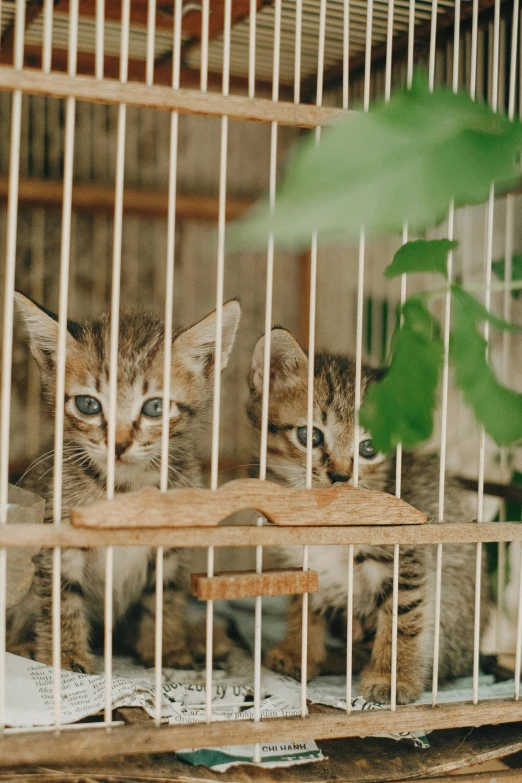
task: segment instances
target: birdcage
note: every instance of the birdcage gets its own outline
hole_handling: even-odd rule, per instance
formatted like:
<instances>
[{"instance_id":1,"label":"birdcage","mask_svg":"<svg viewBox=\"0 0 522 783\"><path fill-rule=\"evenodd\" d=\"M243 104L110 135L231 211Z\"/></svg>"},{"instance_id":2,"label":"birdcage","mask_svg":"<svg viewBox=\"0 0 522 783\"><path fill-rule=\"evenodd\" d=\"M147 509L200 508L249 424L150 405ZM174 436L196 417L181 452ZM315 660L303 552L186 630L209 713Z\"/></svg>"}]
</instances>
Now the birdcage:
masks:
<instances>
[{"instance_id":1,"label":"birdcage","mask_svg":"<svg viewBox=\"0 0 522 783\"><path fill-rule=\"evenodd\" d=\"M357 417L362 361L384 362L399 306L410 292L432 285L421 275L388 282L381 274L409 233L388 239L325 250L315 234L306 253L282 252L268 236L265 252L226 253L227 222L242 215L265 190L275 210L278 176L302 134L316 132L356 111L366 112L396 86L410 85L415 64L426 67L430 88L444 83L513 118L522 112L519 2L512 0L206 0L201 2L142 0L2 0L0 70L0 178L3 291L0 514L0 767L107 759L122 754L158 753L231 744L255 743L254 761L263 743L355 737L514 723L522 719L519 697L522 639L521 524L492 496L504 491L517 467L517 453L495 447L463 408L448 373L450 298L443 300L444 369L439 417L432 443L440 452L439 522L444 522L445 477L449 469L466 477L475 506L460 524L417 524L420 515L400 500L400 478L393 499L358 490L357 451L351 488L314 490L309 460L304 489L277 487L267 480L268 371L265 375L259 479L245 478L252 440L243 420L249 389L245 381L255 340L278 322L287 326L310 356L319 348L355 355ZM207 475L205 488L169 489L169 420L164 415L158 488L127 497L115 492L119 310L156 311L165 319L165 369L171 358L168 338L174 320L189 324L216 307L215 367L222 356L223 302L238 295L244 315L229 369L213 376L212 419L200 444ZM197 549L206 559L206 573L193 576L194 591L206 604L205 698L197 725L161 725L163 581L158 575L155 599L155 718L128 726L113 711L113 565L118 547L154 547L156 573L161 575L167 548ZM110 311L110 357L107 426L108 466L105 503L76 507L71 521L62 518L64 448L62 404L52 420L44 411L40 376L14 324L14 289L19 289L58 314L57 401L64 397L68 318L79 321L104 309ZM438 632L434 646L431 704L398 707L396 697L399 561L401 545L437 545L436 621L440 621L441 567L445 544L476 544L473 679L467 702L443 703L438 686ZM303 595L300 659L306 673L309 593L316 587L308 556L311 546L347 547L346 598L348 612L345 710L310 710L306 675L301 680L300 716L266 719L261 708L263 596L295 592ZM53 549L52 675L54 719L48 729L12 727L6 715L6 616L10 553L42 548ZM63 719L60 638L61 552L90 547L105 552L104 655L104 716L95 722L67 725ZM450 260L450 274L470 283L485 280L485 306L517 321L519 303L511 295L512 260L522 242L517 212L522 207L516 190L496 196L493 189L487 204L456 209L448 203L448 220L427 234L461 240ZM390 707L359 712L352 708L352 626L355 548L361 545L394 546ZM212 699L214 599L247 597L256 601L252 649L252 721L215 721ZM509 698L479 699L481 560L484 545L496 546L498 565L497 647L503 645L502 618L511 612L514 686ZM54 444L48 467L54 466L52 524L42 525L38 505L20 526L15 517L26 505L9 487L28 469L49 441ZM504 381L521 388L518 336L507 333L500 342L491 334L489 352ZM302 547L301 569L264 570L264 550L292 545ZM492 287L492 262L505 258L505 290ZM234 512L257 511L248 524L217 525ZM215 567L222 556L235 572L233 578ZM165 400L169 399L169 371L165 370ZM270 367L270 341L263 366ZM314 427L309 406L307 428Z\"/></svg>"}]
</instances>

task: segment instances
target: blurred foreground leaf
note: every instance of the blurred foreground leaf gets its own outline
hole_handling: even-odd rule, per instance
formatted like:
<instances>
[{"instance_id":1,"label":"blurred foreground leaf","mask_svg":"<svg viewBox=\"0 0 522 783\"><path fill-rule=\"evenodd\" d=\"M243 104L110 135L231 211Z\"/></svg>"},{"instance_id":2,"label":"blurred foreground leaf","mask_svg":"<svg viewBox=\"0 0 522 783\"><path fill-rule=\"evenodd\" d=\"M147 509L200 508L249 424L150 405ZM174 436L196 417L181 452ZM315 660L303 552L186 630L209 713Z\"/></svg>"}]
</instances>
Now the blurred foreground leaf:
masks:
<instances>
[{"instance_id":1,"label":"blurred foreground leaf","mask_svg":"<svg viewBox=\"0 0 522 783\"><path fill-rule=\"evenodd\" d=\"M408 242L402 245L395 254L393 261L385 270L385 277L389 279L408 273L440 273L447 279L447 260L449 252L458 246L458 242L445 239L438 240L420 240Z\"/></svg>"},{"instance_id":2,"label":"blurred foreground leaf","mask_svg":"<svg viewBox=\"0 0 522 783\"><path fill-rule=\"evenodd\" d=\"M371 434L376 448L383 453L390 453L401 441L406 448L430 437L433 430L433 414L440 371L443 361L443 346L439 334L438 325L421 297L410 297L402 307L403 325L397 328L393 338L391 364L384 378L369 390L360 412L360 422Z\"/></svg>"},{"instance_id":3,"label":"blurred foreground leaf","mask_svg":"<svg viewBox=\"0 0 522 783\"><path fill-rule=\"evenodd\" d=\"M396 92L388 104L380 103L368 113L352 112L347 119L324 130L320 145L316 147L313 133L301 144L279 187L274 215L266 201L257 205L229 230L229 247L265 247L269 231L274 231L276 246L290 248L306 247L314 230L319 232L321 240L357 239L362 225L369 236L401 233L404 221L416 233L442 219L453 197L456 206L483 202L488 198L491 181L503 189L518 179L517 155L522 147L522 127L519 121L511 122L482 103L475 102L464 92L456 94L444 86L430 93L424 77L416 75L411 90Z\"/></svg>"}]
</instances>

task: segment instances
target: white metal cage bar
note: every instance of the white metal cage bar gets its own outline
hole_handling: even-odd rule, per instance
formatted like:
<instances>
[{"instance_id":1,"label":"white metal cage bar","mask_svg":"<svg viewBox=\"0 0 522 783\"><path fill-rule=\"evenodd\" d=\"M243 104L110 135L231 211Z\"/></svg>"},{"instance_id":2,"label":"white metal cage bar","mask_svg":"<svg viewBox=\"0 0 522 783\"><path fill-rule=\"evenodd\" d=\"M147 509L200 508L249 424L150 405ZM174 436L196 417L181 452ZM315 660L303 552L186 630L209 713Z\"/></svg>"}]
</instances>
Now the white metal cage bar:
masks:
<instances>
[{"instance_id":1,"label":"white metal cage bar","mask_svg":"<svg viewBox=\"0 0 522 783\"><path fill-rule=\"evenodd\" d=\"M43 13L44 19L43 42L43 53L42 64L43 72L47 74L51 72L52 52L52 36L53 14L53 0L45 0Z\"/></svg>"},{"instance_id":2,"label":"white metal cage bar","mask_svg":"<svg viewBox=\"0 0 522 783\"><path fill-rule=\"evenodd\" d=\"M476 96L477 73L478 51L478 0L473 0L472 21L471 61L470 80L470 94L473 100L475 100Z\"/></svg>"},{"instance_id":3,"label":"white metal cage bar","mask_svg":"<svg viewBox=\"0 0 522 783\"><path fill-rule=\"evenodd\" d=\"M147 25L147 42L146 65L146 86L152 86L154 79L154 73L155 51L154 52L155 36L156 8L156 0L148 0Z\"/></svg>"},{"instance_id":4,"label":"white metal cage bar","mask_svg":"<svg viewBox=\"0 0 522 783\"><path fill-rule=\"evenodd\" d=\"M522 649L522 576L519 580L517 622L516 637L516 652L514 678L514 697L517 702L520 697L520 679L521 675ZM519 574L522 574L522 547L520 548L519 569Z\"/></svg>"},{"instance_id":5,"label":"white metal cage bar","mask_svg":"<svg viewBox=\"0 0 522 783\"><path fill-rule=\"evenodd\" d=\"M444 521L445 504L446 472L449 380L449 355L451 304L451 285L453 277L453 252L450 248L447 260L447 291L444 303L443 348L442 400L441 409L441 435L439 465L439 483L438 522ZM442 583L442 568L443 550L442 545L438 543L436 553L435 613L434 622L432 684L432 705L436 706L438 697L440 638ZM459 71L460 15L460 0L456 0L453 45L453 57L452 88L454 93L458 91ZM449 207L447 226L449 240L453 242L454 234L455 208L452 200ZM435 63L434 58L436 35L432 34L432 49L430 49L430 68L434 69ZM433 71L430 69L430 85L433 90ZM432 25L436 23L436 7L435 15L432 19Z\"/></svg>"},{"instance_id":6,"label":"white metal cage bar","mask_svg":"<svg viewBox=\"0 0 522 783\"><path fill-rule=\"evenodd\" d=\"M294 64L294 103L300 104L301 80L301 66L302 22L302 0L296 0L295 21L295 41ZM276 45L278 53L280 50L280 32L281 22L276 20L274 32L274 57L276 50ZM277 70L279 74L279 63Z\"/></svg>"},{"instance_id":7,"label":"white metal cage bar","mask_svg":"<svg viewBox=\"0 0 522 783\"><path fill-rule=\"evenodd\" d=\"M104 75L104 32L105 0L96 0L96 48L95 71L95 76L98 80L102 80Z\"/></svg>"},{"instance_id":8,"label":"white metal cage bar","mask_svg":"<svg viewBox=\"0 0 522 783\"><path fill-rule=\"evenodd\" d=\"M514 203L513 196L509 194L506 198L506 206L504 248L504 257L505 261L504 274L505 287L503 297L503 316L505 321L510 322L512 317L512 296L510 288L512 280L512 269L514 236ZM518 40L519 0L513 0L513 10L511 22L511 46L509 72L508 103L508 118L514 120L518 50ZM501 626L504 609L504 595L506 587L506 544L501 541L498 545L497 605L496 646L498 654L503 652L501 642ZM512 360L512 335L507 329L503 334L502 357L502 381L508 386L510 379L509 365ZM508 451L504 446L500 451L500 464L502 480L507 480L509 475L508 456ZM505 522L506 512L506 504L502 502L500 510L500 520Z\"/></svg>"},{"instance_id":9,"label":"white metal cage bar","mask_svg":"<svg viewBox=\"0 0 522 783\"><path fill-rule=\"evenodd\" d=\"M318 236L317 231L313 231L311 240L310 257L309 323L308 338L307 408L306 436L306 466L305 485L307 489L311 489L313 484L313 441L314 419L314 392L316 325ZM304 592L302 602L301 675L301 714L304 718L308 714L307 701L309 612L309 593ZM321 107L323 100L324 59L326 19L326 0L320 0L319 15L317 84L316 93L316 106ZM307 571L309 567L309 553L308 546L303 546L303 571ZM315 129L315 143L320 144L321 127Z\"/></svg>"},{"instance_id":10,"label":"white metal cage bar","mask_svg":"<svg viewBox=\"0 0 522 783\"><path fill-rule=\"evenodd\" d=\"M123 198L125 163L125 146L127 111L126 105L122 103L118 108L117 140L116 145L116 172L113 241L110 328L109 369L109 415L107 425L107 474L106 483L107 499L113 499L115 492L115 470L118 370L119 321L121 286L123 206ZM112 676L113 590L114 552L110 545L106 550L105 575L104 642L105 692L105 723L110 724L112 720ZM130 10L130 0L122 0L122 20L120 66L120 82L125 85L128 77Z\"/></svg>"},{"instance_id":11,"label":"white metal cage bar","mask_svg":"<svg viewBox=\"0 0 522 783\"><path fill-rule=\"evenodd\" d=\"M263 370L260 457L259 468L259 479L266 480L267 464L269 415L270 372L271 336L273 303L274 239L273 233L269 233L267 243L266 282ZM261 721L261 676L262 654L262 597L257 595L255 600L254 637L254 721ZM269 201L271 213L275 211L277 166L278 127L276 122L272 122L270 137L269 180ZM277 3L275 9L275 34L273 58L272 100L277 102L279 98L279 75L280 51L281 3ZM261 573L263 568L263 546L256 546L256 573ZM259 761L261 757L261 747L257 742L254 748L254 760ZM264 521L263 517L258 517L257 522L258 526L262 526ZM298 47L296 38L296 64Z\"/></svg>"},{"instance_id":12,"label":"white metal cage bar","mask_svg":"<svg viewBox=\"0 0 522 783\"><path fill-rule=\"evenodd\" d=\"M9 188L7 209L6 250L4 281L3 321L2 344L2 367L0 413L0 529L7 524L9 468L9 442L10 428L14 298L19 184L21 122L22 106L22 93L18 90L13 93L11 108L11 134L9 160ZM6 607L7 599L7 552L3 546L0 550L0 732L5 728ZM16 0L14 68L20 70L23 64L25 17L25 0Z\"/></svg>"},{"instance_id":13,"label":"white metal cage bar","mask_svg":"<svg viewBox=\"0 0 522 783\"><path fill-rule=\"evenodd\" d=\"M347 111L349 103L349 69L350 47L350 0L344 0L343 7L343 66L342 89L342 106Z\"/></svg>"},{"instance_id":14,"label":"white metal cage bar","mask_svg":"<svg viewBox=\"0 0 522 783\"><path fill-rule=\"evenodd\" d=\"M256 35L257 7L256 0L250 0L249 13L249 56L248 79L248 94L249 98L253 98L255 94L255 88L256 44Z\"/></svg>"},{"instance_id":15,"label":"white metal cage bar","mask_svg":"<svg viewBox=\"0 0 522 783\"><path fill-rule=\"evenodd\" d=\"M346 711L349 715L352 710L353 666L353 628L354 606L354 545L349 545L348 550L347 579L347 615L346 662ZM349 36L350 30L349 21L350 5L349 0L344 0L343 11L343 62L342 105L344 109L348 109L349 101L349 81L350 77L349 60Z\"/></svg>"},{"instance_id":16,"label":"white metal cage bar","mask_svg":"<svg viewBox=\"0 0 522 783\"><path fill-rule=\"evenodd\" d=\"M215 491L218 486L220 414L221 391L221 372L224 282L226 193L227 179L228 117L224 114L221 121L219 185L218 245L217 256L216 303L216 327L214 361L214 374L210 488ZM211 723L212 717L213 640L214 619L213 601L208 600L206 612L206 720ZM222 94L228 97L230 78L230 47L232 6L230 0L225 0L224 27L224 41ZM207 572L210 578L214 573L214 548L208 547Z\"/></svg>"},{"instance_id":17,"label":"white metal cage bar","mask_svg":"<svg viewBox=\"0 0 522 783\"><path fill-rule=\"evenodd\" d=\"M391 658L390 665L390 702L391 710L395 712L397 701L397 659L398 637L398 603L400 560L400 551L399 546L395 544L393 555L392 598ZM385 81L384 101L389 102L391 95L392 69L393 39L393 17L394 5L393 0L388 0L388 22ZM401 491L402 449L399 443L396 453L396 497L400 497ZM403 245L407 240L407 227L403 226ZM358 449L357 442L354 447Z\"/></svg>"},{"instance_id":18,"label":"white metal cage bar","mask_svg":"<svg viewBox=\"0 0 522 783\"><path fill-rule=\"evenodd\" d=\"M209 0L202 0L202 4L201 13L202 17L201 38L201 53L200 76L200 86L201 92L206 93L208 85L208 60L209 38L209 28L210 6Z\"/></svg>"},{"instance_id":19,"label":"white metal cage bar","mask_svg":"<svg viewBox=\"0 0 522 783\"><path fill-rule=\"evenodd\" d=\"M448 286L444 304L443 347L443 360L442 395L440 460L439 469L439 489L438 522L444 522L446 474L448 402L449 382L449 354L451 303L451 283L453 276L453 252L449 250L447 264L447 274ZM432 705L436 706L438 696L439 652L441 611L442 577L442 560L443 554L442 545L438 543L436 558L436 581L433 660L432 685ZM448 240L453 241L455 212L453 201L450 205L448 217Z\"/></svg>"},{"instance_id":20,"label":"white metal cage bar","mask_svg":"<svg viewBox=\"0 0 522 783\"><path fill-rule=\"evenodd\" d=\"M475 586L474 649L473 672L473 703L478 703L480 648L480 629L482 578L482 565L483 555L482 544L477 544ZM492 271L494 202L495 204L494 185L491 185L487 209L486 253L485 262L485 307L489 311L491 303L491 279ZM480 430L478 491L477 506L477 521L481 524L484 520L484 489L485 467L485 432L482 426ZM484 327L484 339L488 344L489 336L489 324L487 320ZM493 109L497 109L497 92L494 85L493 90ZM494 28L498 37L498 25ZM493 71L498 77L498 69ZM498 56L498 45L496 51Z\"/></svg>"},{"instance_id":21,"label":"white metal cage bar","mask_svg":"<svg viewBox=\"0 0 522 783\"><path fill-rule=\"evenodd\" d=\"M173 111L170 117L170 138L169 161L166 270L165 281L164 369L163 374L163 399L161 449L160 488L164 493L169 488L169 456L171 393L171 371L172 347L174 291L175 259L177 177L178 141L179 114ZM162 692L163 626L163 583L164 549L160 545L156 552L156 590L155 613L155 720L157 726L161 724ZM180 76L182 0L176 0L174 18L173 45L173 64L172 83L173 89L178 89ZM149 15L153 13L149 6Z\"/></svg>"},{"instance_id":22,"label":"white metal cage bar","mask_svg":"<svg viewBox=\"0 0 522 783\"><path fill-rule=\"evenodd\" d=\"M68 98L66 105L65 141L64 158L64 184L61 232L57 354L56 365L56 396L53 481L53 521L55 525L60 525L62 517L63 466L64 432L64 410L66 358L67 317L71 247L72 193L76 104L74 98ZM52 600L53 674L55 721L56 728L61 724L61 705L60 680L61 658L61 549L53 549ZM79 1L74 0L70 7L68 74L74 77L76 72L78 36Z\"/></svg>"}]
</instances>

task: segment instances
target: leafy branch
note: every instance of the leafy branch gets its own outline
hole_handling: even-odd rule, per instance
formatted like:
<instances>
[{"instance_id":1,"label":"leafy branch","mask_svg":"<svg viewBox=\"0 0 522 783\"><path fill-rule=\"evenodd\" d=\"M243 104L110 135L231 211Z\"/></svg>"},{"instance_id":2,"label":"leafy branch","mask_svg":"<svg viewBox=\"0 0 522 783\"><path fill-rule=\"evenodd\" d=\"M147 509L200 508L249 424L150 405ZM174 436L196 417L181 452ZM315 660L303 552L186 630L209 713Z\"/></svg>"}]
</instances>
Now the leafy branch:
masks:
<instances>
[{"instance_id":1,"label":"leafy branch","mask_svg":"<svg viewBox=\"0 0 522 783\"><path fill-rule=\"evenodd\" d=\"M388 103L377 104L370 112L352 113L348 119L325 130L319 147L311 136L302 143L278 188L275 211L265 199L232 227L228 239L230 249L265 246L270 231L278 247L298 249L309 245L313 230L319 232L321 242L357 239L363 226L367 236L399 235L405 222L415 234L445 219L450 201L458 206L485 202L493 182L498 193L519 181L522 125L475 102L464 92L456 94L443 87L430 92L423 74L416 74L411 89L397 91ZM369 391L360 414L361 423L369 430L379 450L389 452L400 442L409 447L429 437L433 430L433 418L444 351L438 323L428 309L432 298L448 292L448 288L411 297L402 306L401 319L393 338L391 363L385 377ZM487 361L487 345L478 327L485 321L500 329L516 328L491 314L469 293L456 284L449 287L452 311L449 356L457 386L479 422L500 446L522 439L522 396L498 382ZM385 273L387 278L418 272L438 273L447 280L447 256L457 243L444 240L409 242L398 251ZM513 256L511 290L519 291L522 281L522 256ZM505 277L505 263L501 260L492 266L500 280Z\"/></svg>"},{"instance_id":2,"label":"leafy branch","mask_svg":"<svg viewBox=\"0 0 522 783\"><path fill-rule=\"evenodd\" d=\"M408 448L430 437L433 431L433 416L443 357L443 345L438 324L428 309L429 293L410 297L402 308L402 324L398 325L392 341L392 353L390 366L383 380L369 391L360 412L360 422L371 434L378 449L386 453L402 443ZM486 321L498 329L513 330L518 328L487 311L481 303L459 285L450 285L452 312L449 351L449 359L453 367L455 383L462 393L465 401L472 409L476 418L498 445L505 446L522 439L522 396L498 382L486 359L487 343L477 329L480 323ZM437 272L447 279L447 253L458 245L447 240L408 242L400 248L385 272L385 277L392 278L405 272Z\"/></svg>"},{"instance_id":3,"label":"leafy branch","mask_svg":"<svg viewBox=\"0 0 522 783\"><path fill-rule=\"evenodd\" d=\"M392 340L392 360L388 371L382 380L372 387L367 394L360 412L360 423L370 432L377 449L384 453L390 452L401 442L406 448L430 437L433 430L433 413L436 402L436 393L443 360L443 346L440 336L438 325L420 295L407 299L402 308L403 325L397 328Z\"/></svg>"}]
</instances>

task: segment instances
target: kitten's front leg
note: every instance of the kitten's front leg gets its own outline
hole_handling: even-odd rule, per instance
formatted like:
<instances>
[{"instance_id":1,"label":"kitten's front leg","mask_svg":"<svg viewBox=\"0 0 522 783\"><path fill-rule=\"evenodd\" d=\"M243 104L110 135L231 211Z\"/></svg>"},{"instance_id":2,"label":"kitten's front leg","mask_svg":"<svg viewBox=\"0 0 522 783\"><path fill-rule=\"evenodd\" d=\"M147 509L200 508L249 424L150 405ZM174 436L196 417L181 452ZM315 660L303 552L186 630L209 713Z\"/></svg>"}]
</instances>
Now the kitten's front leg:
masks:
<instances>
[{"instance_id":1,"label":"kitten's front leg","mask_svg":"<svg viewBox=\"0 0 522 783\"><path fill-rule=\"evenodd\" d=\"M180 669L198 668L206 660L206 622L198 623L193 627L188 628L187 619L186 592L173 586L164 590L163 605L162 666ZM139 623L136 650L141 661L148 666L155 665L155 654L156 602L155 593L148 592L143 596L141 604L142 613ZM214 621L213 651L213 662L215 667L222 666L228 657L232 645L223 627Z\"/></svg>"},{"instance_id":2,"label":"kitten's front leg","mask_svg":"<svg viewBox=\"0 0 522 783\"><path fill-rule=\"evenodd\" d=\"M293 596L289 609L287 631L283 640L266 654L265 661L266 665L274 671L299 679L301 678L302 649L302 617L303 597L299 596ZM326 657L325 638L325 622L323 616L309 610L308 619L308 643L307 666L307 680L311 679L319 673L321 664Z\"/></svg>"},{"instance_id":3,"label":"kitten's front leg","mask_svg":"<svg viewBox=\"0 0 522 783\"><path fill-rule=\"evenodd\" d=\"M399 589L398 600L396 697L398 704L407 704L419 698L423 690L427 673L426 661L421 646L421 636L424 630L426 608L420 590ZM363 670L361 676L361 689L363 697L368 701L389 704L391 700L391 662L392 640L392 593L386 597L378 611L376 633L370 661Z\"/></svg>"},{"instance_id":4,"label":"kitten's front leg","mask_svg":"<svg viewBox=\"0 0 522 783\"><path fill-rule=\"evenodd\" d=\"M191 668L193 661L187 634L187 611L186 566L183 553L173 549L169 549L164 552L163 561L163 596L162 635L162 664L166 667L186 669ZM140 602L141 615L138 622L137 639L135 643L135 650L141 661L148 666L155 666L156 632L156 568L155 553L151 549L146 586Z\"/></svg>"},{"instance_id":5,"label":"kitten's front leg","mask_svg":"<svg viewBox=\"0 0 522 783\"><path fill-rule=\"evenodd\" d=\"M90 628L83 591L80 582L71 577L64 565L64 560L62 557L62 572L60 614L61 619L60 642L61 668L84 673L92 671L92 656L89 649L89 636ZM35 641L34 654L36 660L49 665L53 664L52 598L52 550L43 550L35 558L35 577L40 597L40 611L35 623ZM65 560L70 553L75 560L82 559L81 553L68 550L64 552Z\"/></svg>"},{"instance_id":6,"label":"kitten's front leg","mask_svg":"<svg viewBox=\"0 0 522 783\"><path fill-rule=\"evenodd\" d=\"M164 588L163 600L162 666L185 669L192 668L192 656L187 638L186 617L187 609L185 592L172 586ZM142 612L139 622L136 650L140 659L145 665L153 666L155 662L156 597L154 592L146 592L142 598L141 607Z\"/></svg>"}]
</instances>

